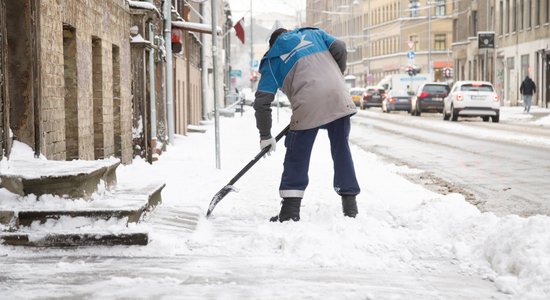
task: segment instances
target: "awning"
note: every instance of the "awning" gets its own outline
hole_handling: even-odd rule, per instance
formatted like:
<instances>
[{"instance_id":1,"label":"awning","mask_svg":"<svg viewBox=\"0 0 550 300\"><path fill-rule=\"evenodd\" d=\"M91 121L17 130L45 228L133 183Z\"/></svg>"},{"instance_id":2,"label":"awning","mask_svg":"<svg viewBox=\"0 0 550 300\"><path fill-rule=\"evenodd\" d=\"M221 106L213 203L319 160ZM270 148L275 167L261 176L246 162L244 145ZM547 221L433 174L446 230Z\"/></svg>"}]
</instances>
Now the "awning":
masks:
<instances>
[{"instance_id":1,"label":"awning","mask_svg":"<svg viewBox=\"0 0 550 300\"><path fill-rule=\"evenodd\" d=\"M211 26L206 24L189 22L181 21L173 21L172 24L172 28L176 28L188 31L199 32L201 33L212 34L212 28ZM220 27L217 27L217 35L221 35L222 31Z\"/></svg>"},{"instance_id":2,"label":"awning","mask_svg":"<svg viewBox=\"0 0 550 300\"><path fill-rule=\"evenodd\" d=\"M453 62L451 61L435 61L433 62L433 66L435 69L439 69L449 67L453 67Z\"/></svg>"}]
</instances>

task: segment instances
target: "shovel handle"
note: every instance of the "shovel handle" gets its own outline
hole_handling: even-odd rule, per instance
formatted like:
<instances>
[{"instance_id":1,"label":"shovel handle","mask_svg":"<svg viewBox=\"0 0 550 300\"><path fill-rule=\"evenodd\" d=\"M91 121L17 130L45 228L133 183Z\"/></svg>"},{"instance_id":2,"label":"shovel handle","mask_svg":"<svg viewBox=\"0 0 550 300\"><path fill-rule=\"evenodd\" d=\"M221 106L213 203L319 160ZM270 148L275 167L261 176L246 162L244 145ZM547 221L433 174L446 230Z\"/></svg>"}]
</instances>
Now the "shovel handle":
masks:
<instances>
[{"instance_id":1,"label":"shovel handle","mask_svg":"<svg viewBox=\"0 0 550 300\"><path fill-rule=\"evenodd\" d=\"M234 185L251 167L271 149L271 145L269 145L261 150L254 158L254 159L249 162L234 178L232 178L228 185ZM277 142L289 131L290 125L287 125L275 138L276 142Z\"/></svg>"},{"instance_id":2,"label":"shovel handle","mask_svg":"<svg viewBox=\"0 0 550 300\"><path fill-rule=\"evenodd\" d=\"M210 203L206 216L208 218L214 209L217 204L230 192L234 190L233 185L239 178L243 175L262 157L270 150L271 144L261 150L259 154L251 161L224 187L214 196ZM290 125L286 126L275 138L277 142L288 132Z\"/></svg>"}]
</instances>

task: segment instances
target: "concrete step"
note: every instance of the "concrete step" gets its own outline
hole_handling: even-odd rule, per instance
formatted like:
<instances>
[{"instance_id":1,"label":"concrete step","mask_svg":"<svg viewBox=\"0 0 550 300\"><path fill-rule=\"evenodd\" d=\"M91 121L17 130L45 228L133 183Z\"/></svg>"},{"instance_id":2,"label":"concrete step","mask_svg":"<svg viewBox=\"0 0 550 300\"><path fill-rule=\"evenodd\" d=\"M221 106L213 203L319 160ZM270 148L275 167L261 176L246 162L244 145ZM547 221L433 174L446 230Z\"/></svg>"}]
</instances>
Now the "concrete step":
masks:
<instances>
[{"instance_id":1,"label":"concrete step","mask_svg":"<svg viewBox=\"0 0 550 300\"><path fill-rule=\"evenodd\" d=\"M188 131L191 132L203 133L207 132L208 128L208 127L197 125L188 125Z\"/></svg>"},{"instance_id":2,"label":"concrete step","mask_svg":"<svg viewBox=\"0 0 550 300\"><path fill-rule=\"evenodd\" d=\"M65 232L38 234L34 233L4 233L0 234L0 241L6 245L19 246L42 247L69 247L106 245L104 246L123 245L147 245L149 240L147 232L124 232L116 233L98 231L100 232L88 232L84 233L76 232Z\"/></svg>"},{"instance_id":3,"label":"concrete step","mask_svg":"<svg viewBox=\"0 0 550 300\"><path fill-rule=\"evenodd\" d=\"M107 189L112 188L116 183L116 169L120 163L119 159L112 158L108 159L87 161L64 161L42 160L38 159L32 160L10 160L0 162L0 187L4 187L11 192L22 196L26 196L32 194L38 196L50 194L68 198L84 198L89 199L93 193L97 192L100 181L104 181Z\"/></svg>"},{"instance_id":4,"label":"concrete step","mask_svg":"<svg viewBox=\"0 0 550 300\"><path fill-rule=\"evenodd\" d=\"M43 224L50 220L58 220L63 217L78 218L87 218L99 220L108 220L112 218L120 219L127 218L127 223L131 222L135 223L140 221L145 213L153 210L161 201L161 192L165 185L164 183L153 183L155 182L142 185L127 183L121 183L114 190L105 192L103 196L88 202L82 200L73 202L73 205L61 205L61 202L66 202L66 200L62 200L57 203L50 199L47 203L36 203L23 205L14 201L0 204L0 223L5 224L10 226L9 231L17 230L21 227L26 226L30 226L35 222Z\"/></svg>"}]
</instances>

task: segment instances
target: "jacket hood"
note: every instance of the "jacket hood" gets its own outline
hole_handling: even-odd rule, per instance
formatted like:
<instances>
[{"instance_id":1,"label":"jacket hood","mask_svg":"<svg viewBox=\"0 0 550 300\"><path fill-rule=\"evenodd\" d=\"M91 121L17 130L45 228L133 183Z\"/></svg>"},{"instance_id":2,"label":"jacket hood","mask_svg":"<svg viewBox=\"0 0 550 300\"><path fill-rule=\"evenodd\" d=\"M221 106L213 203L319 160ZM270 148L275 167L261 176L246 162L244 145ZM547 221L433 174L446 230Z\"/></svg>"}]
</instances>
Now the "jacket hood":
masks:
<instances>
[{"instance_id":1,"label":"jacket hood","mask_svg":"<svg viewBox=\"0 0 550 300\"><path fill-rule=\"evenodd\" d=\"M308 30L318 30L318 28L312 27L305 27L299 28L294 30L283 33L279 36L273 45L264 56L264 58L271 58L278 57L282 55L290 52L301 42L304 35L303 31Z\"/></svg>"}]
</instances>

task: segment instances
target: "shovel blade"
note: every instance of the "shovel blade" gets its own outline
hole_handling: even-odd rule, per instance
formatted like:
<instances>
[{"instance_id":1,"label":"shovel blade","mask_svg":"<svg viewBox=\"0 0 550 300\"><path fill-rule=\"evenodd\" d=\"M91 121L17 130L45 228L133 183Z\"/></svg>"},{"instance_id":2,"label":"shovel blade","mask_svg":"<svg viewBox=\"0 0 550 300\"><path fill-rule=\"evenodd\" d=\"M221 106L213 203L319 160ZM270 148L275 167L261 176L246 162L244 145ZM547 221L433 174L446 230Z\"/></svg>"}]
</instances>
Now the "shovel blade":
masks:
<instances>
[{"instance_id":1,"label":"shovel blade","mask_svg":"<svg viewBox=\"0 0 550 300\"><path fill-rule=\"evenodd\" d=\"M231 185L225 185L221 190L216 193L210 203L206 216L207 218L209 217L216 206L227 194L235 190L235 188Z\"/></svg>"}]
</instances>

